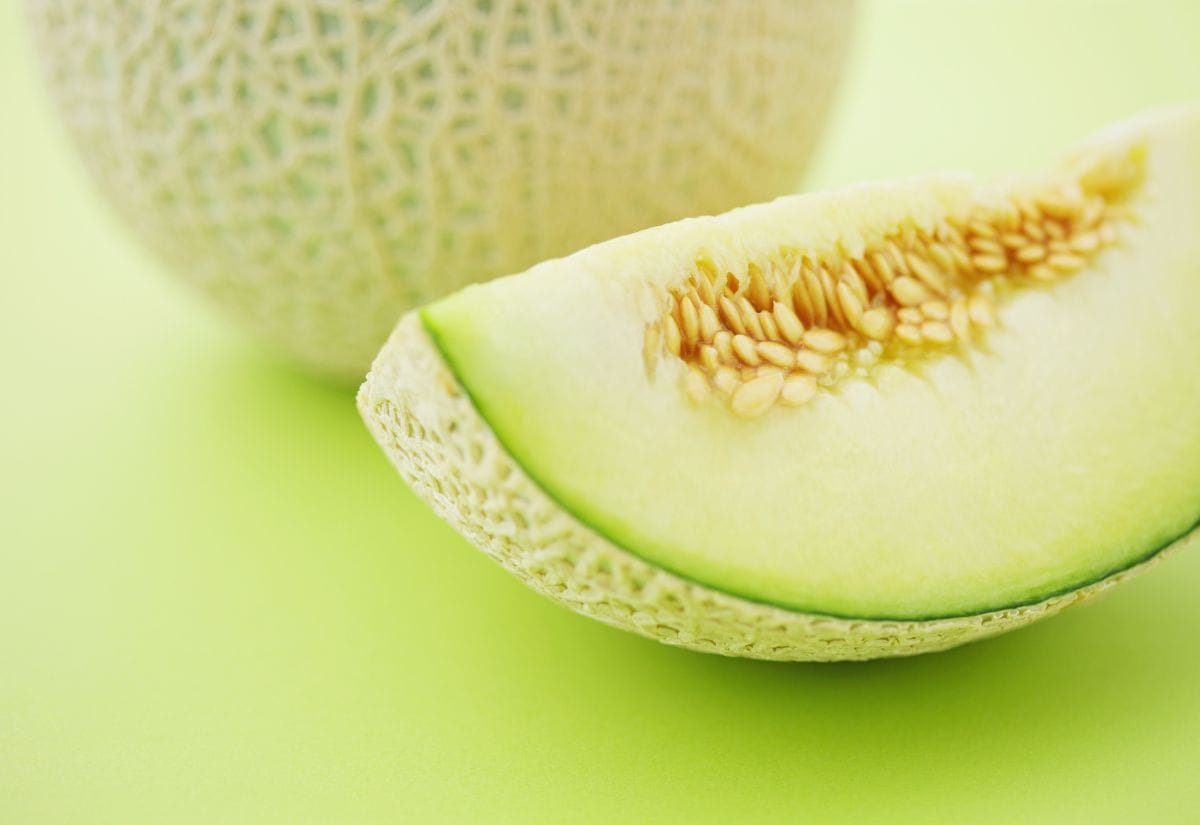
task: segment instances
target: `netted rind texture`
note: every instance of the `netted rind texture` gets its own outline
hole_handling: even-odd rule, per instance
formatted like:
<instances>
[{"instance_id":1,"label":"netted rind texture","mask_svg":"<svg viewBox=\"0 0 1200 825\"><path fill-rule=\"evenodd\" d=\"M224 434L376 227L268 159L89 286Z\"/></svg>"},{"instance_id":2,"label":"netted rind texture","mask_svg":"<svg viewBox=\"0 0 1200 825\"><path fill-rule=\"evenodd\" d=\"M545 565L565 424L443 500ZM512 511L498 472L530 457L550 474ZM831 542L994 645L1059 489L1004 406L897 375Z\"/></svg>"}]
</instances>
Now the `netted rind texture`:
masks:
<instances>
[{"instance_id":1,"label":"netted rind texture","mask_svg":"<svg viewBox=\"0 0 1200 825\"><path fill-rule=\"evenodd\" d=\"M717 213L790 190L797 184L826 112L848 39L851 4L842 0L679 0L641 3L612 0L255 0L28 0L50 87L88 167L137 233L178 271L277 345L322 371L359 381L403 310L481 279L512 272L602 239L692 214Z\"/></svg>"},{"instance_id":2,"label":"netted rind texture","mask_svg":"<svg viewBox=\"0 0 1200 825\"><path fill-rule=\"evenodd\" d=\"M617 546L574 518L532 481L499 442L443 360L415 312L403 318L373 366L358 396L359 408L370 430L409 485L460 533L532 589L590 617L669 644L726 655L775 660L860 660L938 651L1014 629L1092 599L1155 564L1184 541L1142 563L1085 588L1031 605L966 617L921 621L853 620L795 612L734 597L665 572Z\"/></svg>"}]
</instances>

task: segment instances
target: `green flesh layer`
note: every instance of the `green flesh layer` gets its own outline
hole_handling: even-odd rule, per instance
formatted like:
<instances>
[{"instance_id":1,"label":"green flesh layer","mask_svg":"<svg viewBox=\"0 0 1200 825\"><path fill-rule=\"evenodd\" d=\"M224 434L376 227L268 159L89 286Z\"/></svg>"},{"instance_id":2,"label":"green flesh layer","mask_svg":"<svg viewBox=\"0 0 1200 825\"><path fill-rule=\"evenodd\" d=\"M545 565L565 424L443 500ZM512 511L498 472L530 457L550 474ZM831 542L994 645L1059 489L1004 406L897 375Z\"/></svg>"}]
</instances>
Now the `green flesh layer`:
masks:
<instances>
[{"instance_id":1,"label":"green flesh layer","mask_svg":"<svg viewBox=\"0 0 1200 825\"><path fill-rule=\"evenodd\" d=\"M715 401L694 406L679 389L680 364L665 358L648 381L642 361L643 327L655 318L657 297L701 255L734 270L786 246L813 251L860 246L863 238L906 221L923 225L961 207L974 189L969 181L936 179L785 200L713 218L682 222L601 245L516 277L463 291L426 309L422 317L442 354L508 451L551 496L582 521L650 563L727 593L798 610L851 617L918 619L978 613L1031 602L1076 588L1140 561L1194 528L1200 518L1200 383L1189 374L1200 350L1200 115L1193 107L1138 121L1106 139L1145 147L1146 177L1130 203L1140 220L1123 242L1062 283L1015 292L1000 306L1000 326L967 351L928 359L917 367L883 367L870 380L850 379L802 408L775 407L761 419L743 420Z\"/></svg>"}]
</instances>

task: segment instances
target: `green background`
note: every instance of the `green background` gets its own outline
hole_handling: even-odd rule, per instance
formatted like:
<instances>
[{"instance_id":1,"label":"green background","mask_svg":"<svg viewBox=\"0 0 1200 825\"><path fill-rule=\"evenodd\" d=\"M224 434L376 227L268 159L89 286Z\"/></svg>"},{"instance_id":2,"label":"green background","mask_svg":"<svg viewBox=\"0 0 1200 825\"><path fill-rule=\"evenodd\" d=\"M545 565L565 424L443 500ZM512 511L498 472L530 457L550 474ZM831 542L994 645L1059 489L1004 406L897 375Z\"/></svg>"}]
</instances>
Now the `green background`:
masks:
<instances>
[{"instance_id":1,"label":"green background","mask_svg":"<svg viewBox=\"0 0 1200 825\"><path fill-rule=\"evenodd\" d=\"M1200 553L1186 553L1092 607L990 642L931 657L857 665L783 665L720 659L667 648L578 617L532 595L439 522L410 494L365 433L347 393L313 382L244 338L135 246L90 189L39 88L17 3L0 9L0 375L0 820L6 823L507 821L1200 822ZM1167 4L883 2L865 6L850 72L810 186L956 166L988 173L1035 168L1093 128L1148 106L1200 95L1200 2Z\"/></svg>"}]
</instances>

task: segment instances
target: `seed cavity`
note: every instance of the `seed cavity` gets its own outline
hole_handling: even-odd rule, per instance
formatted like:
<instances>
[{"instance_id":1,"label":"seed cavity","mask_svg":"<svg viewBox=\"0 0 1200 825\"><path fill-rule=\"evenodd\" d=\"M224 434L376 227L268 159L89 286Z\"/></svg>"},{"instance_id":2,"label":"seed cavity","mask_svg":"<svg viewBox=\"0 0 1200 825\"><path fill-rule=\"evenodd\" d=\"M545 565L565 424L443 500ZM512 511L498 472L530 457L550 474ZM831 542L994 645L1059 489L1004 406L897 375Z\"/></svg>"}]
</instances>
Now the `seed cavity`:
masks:
<instances>
[{"instance_id":1,"label":"seed cavity","mask_svg":"<svg viewBox=\"0 0 1200 825\"><path fill-rule=\"evenodd\" d=\"M1084 269L1095 255L1118 242L1123 224L1134 218L1125 202L1143 174L1134 152L1110 157L1101 154L1076 163L1074 176L1015 187L1003 199L977 203L960 216L949 216L931 230L902 227L873 239L861 254L819 260L784 249L769 263L749 263L743 272L722 272L703 257L667 294L661 321L646 324L644 355L659 351L686 362L682 390L694 404L708 403L713 393L737 415L754 419L778 404L801 407L849 376L867 376L883 362L902 362L967 345L996 323L996 301L1012 289L1059 281Z\"/></svg>"}]
</instances>

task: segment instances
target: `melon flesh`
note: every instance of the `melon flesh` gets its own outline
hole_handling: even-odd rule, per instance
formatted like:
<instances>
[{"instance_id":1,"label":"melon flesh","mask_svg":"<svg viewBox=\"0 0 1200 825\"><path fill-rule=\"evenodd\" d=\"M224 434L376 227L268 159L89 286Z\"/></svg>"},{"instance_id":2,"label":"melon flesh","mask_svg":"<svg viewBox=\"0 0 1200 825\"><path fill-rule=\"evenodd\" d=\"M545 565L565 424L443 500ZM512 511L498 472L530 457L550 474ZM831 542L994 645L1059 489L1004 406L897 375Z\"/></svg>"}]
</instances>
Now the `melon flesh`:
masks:
<instances>
[{"instance_id":1,"label":"melon flesh","mask_svg":"<svg viewBox=\"0 0 1200 825\"><path fill-rule=\"evenodd\" d=\"M737 605L706 610L685 598L688 641L720 635L719 650L788 658L856 657L906 651L940 647L1047 612L1111 582L1192 531L1200 517L1200 385L1186 367L1200 352L1200 110L1193 106L1149 115L1098 135L1090 148L1137 158L1143 174L1127 205L1133 218L1119 244L1096 255L1083 270L1054 284L1016 289L998 303L999 323L975 344L913 364L884 365L864 379L849 378L800 408L778 407L749 420L712 401L697 403L680 390L684 365L661 357L648 378L642 344L666 289L700 257L735 271L787 247L811 253L852 250L896 225L929 226L991 191L967 177L930 178L778 200L713 218L693 219L609 242L523 274L455 294L405 322L377 362L361 396L364 413L400 467L475 539L519 568L538 556L530 535L549 507L606 547L594 568L631 556L652 572ZM437 473L472 460L508 462L545 495L545 500L509 498L483 518L455 499L480 493ZM396 388L398 375L419 351L445 368L437 391L472 399L454 416L422 420L422 404ZM482 425L495 441L487 454L435 459L413 445ZM814 643L813 617L842 617L839 635L833 647ZM765 650L746 615L762 616L783 634Z\"/></svg>"}]
</instances>

